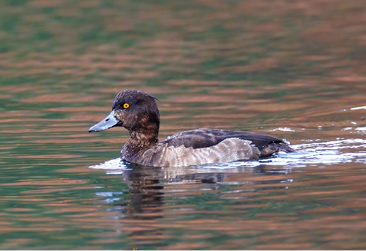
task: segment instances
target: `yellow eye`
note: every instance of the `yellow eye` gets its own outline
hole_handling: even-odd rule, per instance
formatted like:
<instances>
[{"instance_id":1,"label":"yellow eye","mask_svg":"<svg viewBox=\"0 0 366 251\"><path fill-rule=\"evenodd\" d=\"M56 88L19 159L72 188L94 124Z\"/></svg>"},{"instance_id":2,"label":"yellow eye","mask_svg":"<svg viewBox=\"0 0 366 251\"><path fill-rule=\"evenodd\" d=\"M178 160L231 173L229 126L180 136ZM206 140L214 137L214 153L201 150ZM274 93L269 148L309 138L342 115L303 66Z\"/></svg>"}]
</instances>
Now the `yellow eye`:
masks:
<instances>
[{"instance_id":1,"label":"yellow eye","mask_svg":"<svg viewBox=\"0 0 366 251\"><path fill-rule=\"evenodd\" d=\"M123 106L126 110L129 106L128 102L127 104L126 102Z\"/></svg>"}]
</instances>

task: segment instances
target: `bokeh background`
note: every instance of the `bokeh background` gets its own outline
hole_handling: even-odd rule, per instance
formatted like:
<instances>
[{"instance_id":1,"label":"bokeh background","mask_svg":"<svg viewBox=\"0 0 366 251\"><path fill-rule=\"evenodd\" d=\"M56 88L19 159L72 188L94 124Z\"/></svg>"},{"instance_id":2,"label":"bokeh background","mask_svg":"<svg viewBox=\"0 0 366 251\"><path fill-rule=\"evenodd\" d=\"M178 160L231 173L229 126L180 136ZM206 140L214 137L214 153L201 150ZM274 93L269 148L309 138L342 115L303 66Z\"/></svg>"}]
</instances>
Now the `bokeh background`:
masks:
<instances>
[{"instance_id":1,"label":"bokeh background","mask_svg":"<svg viewBox=\"0 0 366 251\"><path fill-rule=\"evenodd\" d=\"M0 4L0 162L0 249L242 249L366 249L366 219L365 180L366 86L366 6L363 0L254 1L234 0L171 0L167 1L117 0L2 0ZM118 157L120 149L129 135L125 130L117 128L98 134L88 134L89 127L109 114L115 93L128 88L142 90L157 97L161 115L161 138L182 130L206 127L257 132L288 139L302 154L282 155L272 160L241 165L175 169L137 168L121 172L124 163L101 168L98 164Z\"/></svg>"}]
</instances>

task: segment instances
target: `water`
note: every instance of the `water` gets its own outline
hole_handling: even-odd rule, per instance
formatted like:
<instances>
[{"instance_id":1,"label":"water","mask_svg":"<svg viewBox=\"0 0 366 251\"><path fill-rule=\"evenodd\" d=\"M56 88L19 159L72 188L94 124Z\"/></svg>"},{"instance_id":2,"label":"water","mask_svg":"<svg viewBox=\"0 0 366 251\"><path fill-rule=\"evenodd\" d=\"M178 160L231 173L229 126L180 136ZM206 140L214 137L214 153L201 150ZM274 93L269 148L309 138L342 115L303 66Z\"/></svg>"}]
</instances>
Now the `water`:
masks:
<instances>
[{"instance_id":1,"label":"water","mask_svg":"<svg viewBox=\"0 0 366 251\"><path fill-rule=\"evenodd\" d=\"M365 34L365 7L362 1L302 1L290 3L281 1L155 1L51 1L1 1L0 6L0 149L1 176L0 181L0 249L7 249L327 249L365 249L366 219L365 183L366 177L366 117ZM142 90L159 98L158 105L162 115L160 138L165 138L179 131L203 127L259 132L287 139L298 152L289 154L281 153L274 158L248 162L238 162L178 168L156 168L136 166L119 161L119 152L128 135L124 129L116 128L100 133L88 134L89 127L104 118L110 111L113 99L117 92L127 88Z\"/></svg>"}]
</instances>

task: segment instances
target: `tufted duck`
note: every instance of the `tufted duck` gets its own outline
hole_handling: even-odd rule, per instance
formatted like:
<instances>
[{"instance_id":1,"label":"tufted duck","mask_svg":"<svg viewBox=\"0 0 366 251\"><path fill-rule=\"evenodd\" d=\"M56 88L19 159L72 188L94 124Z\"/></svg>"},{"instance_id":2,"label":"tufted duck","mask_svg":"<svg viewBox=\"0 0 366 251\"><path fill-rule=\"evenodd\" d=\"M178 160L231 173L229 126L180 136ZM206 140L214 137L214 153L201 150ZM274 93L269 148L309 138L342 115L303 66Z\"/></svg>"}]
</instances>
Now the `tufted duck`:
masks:
<instances>
[{"instance_id":1,"label":"tufted duck","mask_svg":"<svg viewBox=\"0 0 366 251\"><path fill-rule=\"evenodd\" d=\"M158 141L158 137L160 121L159 111L154 97L141 91L128 89L118 93L114 100L111 113L103 120L90 128L88 132L95 132L102 131L117 126L123 126L129 131L130 137L121 150L121 158L129 162L149 166L183 166L196 165L210 163L220 163L241 160L254 160L275 155L279 150L287 152L295 151L281 139L261 134L238 131L234 131L214 129L198 129L180 132L169 137L162 141Z\"/></svg>"}]
</instances>

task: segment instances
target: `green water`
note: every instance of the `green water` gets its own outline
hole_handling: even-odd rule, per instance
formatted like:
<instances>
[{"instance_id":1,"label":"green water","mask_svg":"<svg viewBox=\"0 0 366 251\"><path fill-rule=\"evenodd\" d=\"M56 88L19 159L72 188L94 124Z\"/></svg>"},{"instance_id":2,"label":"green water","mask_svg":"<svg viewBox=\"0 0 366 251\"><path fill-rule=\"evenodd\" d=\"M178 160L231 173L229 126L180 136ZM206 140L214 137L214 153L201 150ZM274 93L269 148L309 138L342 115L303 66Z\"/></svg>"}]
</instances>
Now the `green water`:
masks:
<instances>
[{"instance_id":1,"label":"green water","mask_svg":"<svg viewBox=\"0 0 366 251\"><path fill-rule=\"evenodd\" d=\"M366 94L365 7L362 1L243 1L114 1L110 0L60 1L8 1L0 1L0 160L0 249L365 249L366 219L365 181L366 163ZM88 128L109 114L114 96L123 89L139 89L157 97L161 116L161 139L179 131L203 127L251 131L288 139L298 152L294 154L281 154L275 158L256 162L173 168L152 168L126 165L117 159L121 148L129 136L126 130L117 127L99 134L88 134Z\"/></svg>"}]
</instances>

